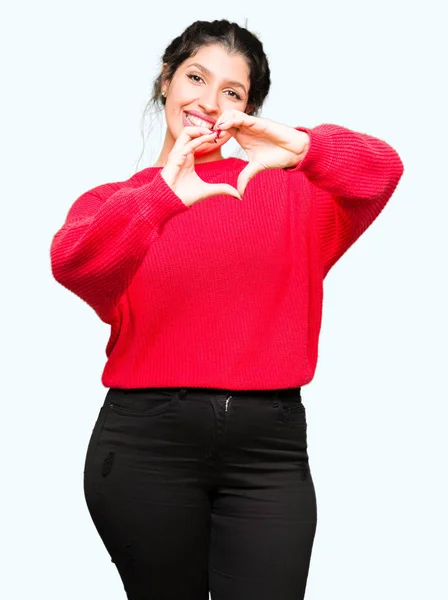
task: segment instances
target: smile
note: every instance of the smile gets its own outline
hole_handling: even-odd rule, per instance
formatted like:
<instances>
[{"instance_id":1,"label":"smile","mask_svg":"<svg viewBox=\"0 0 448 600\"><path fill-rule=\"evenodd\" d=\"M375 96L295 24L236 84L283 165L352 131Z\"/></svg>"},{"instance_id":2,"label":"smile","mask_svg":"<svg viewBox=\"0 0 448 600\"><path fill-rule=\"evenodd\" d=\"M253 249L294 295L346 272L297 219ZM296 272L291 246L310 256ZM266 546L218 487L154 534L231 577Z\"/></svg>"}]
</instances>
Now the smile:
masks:
<instances>
[{"instance_id":1,"label":"smile","mask_svg":"<svg viewBox=\"0 0 448 600\"><path fill-rule=\"evenodd\" d=\"M205 127L212 129L213 125L213 124L208 121L203 120L186 112L184 113L185 119L190 125Z\"/></svg>"}]
</instances>

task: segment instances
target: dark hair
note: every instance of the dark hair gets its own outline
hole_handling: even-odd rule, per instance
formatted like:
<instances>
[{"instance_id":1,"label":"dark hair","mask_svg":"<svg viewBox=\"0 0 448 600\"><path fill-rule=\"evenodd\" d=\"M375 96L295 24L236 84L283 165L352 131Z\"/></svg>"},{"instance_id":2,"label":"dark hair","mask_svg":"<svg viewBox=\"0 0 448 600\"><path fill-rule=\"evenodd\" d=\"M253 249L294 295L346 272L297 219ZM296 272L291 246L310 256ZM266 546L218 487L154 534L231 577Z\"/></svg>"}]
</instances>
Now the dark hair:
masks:
<instances>
[{"instance_id":1,"label":"dark hair","mask_svg":"<svg viewBox=\"0 0 448 600\"><path fill-rule=\"evenodd\" d=\"M164 72L160 72L153 84L152 95L145 108L142 119L151 106L162 111L167 100L161 95L162 82L170 82L177 69L183 62L197 53L201 47L214 44L220 45L231 54L240 54L246 59L250 73L250 85L247 104L248 109L247 114L257 116L268 94L271 82L269 64L261 42L255 34L233 22L224 19L211 21L196 21L186 28L181 35L177 37L168 45L161 58L162 64L166 64Z\"/></svg>"}]
</instances>

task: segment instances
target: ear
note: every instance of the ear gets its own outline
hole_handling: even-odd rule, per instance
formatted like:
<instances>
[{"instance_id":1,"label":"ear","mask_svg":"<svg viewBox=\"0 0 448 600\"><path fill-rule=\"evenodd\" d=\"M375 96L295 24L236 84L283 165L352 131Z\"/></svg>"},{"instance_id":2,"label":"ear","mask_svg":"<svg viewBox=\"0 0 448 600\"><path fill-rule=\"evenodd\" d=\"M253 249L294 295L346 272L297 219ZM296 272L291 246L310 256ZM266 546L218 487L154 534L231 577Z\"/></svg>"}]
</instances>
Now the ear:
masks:
<instances>
[{"instance_id":1,"label":"ear","mask_svg":"<svg viewBox=\"0 0 448 600\"><path fill-rule=\"evenodd\" d=\"M166 73L167 69L167 64L165 63L164 62L162 66L161 77L161 84L162 86L167 83L167 77Z\"/></svg>"},{"instance_id":2,"label":"ear","mask_svg":"<svg viewBox=\"0 0 448 600\"><path fill-rule=\"evenodd\" d=\"M245 112L246 114L250 115L253 109L254 109L254 105L252 104L251 104L246 107Z\"/></svg>"}]
</instances>

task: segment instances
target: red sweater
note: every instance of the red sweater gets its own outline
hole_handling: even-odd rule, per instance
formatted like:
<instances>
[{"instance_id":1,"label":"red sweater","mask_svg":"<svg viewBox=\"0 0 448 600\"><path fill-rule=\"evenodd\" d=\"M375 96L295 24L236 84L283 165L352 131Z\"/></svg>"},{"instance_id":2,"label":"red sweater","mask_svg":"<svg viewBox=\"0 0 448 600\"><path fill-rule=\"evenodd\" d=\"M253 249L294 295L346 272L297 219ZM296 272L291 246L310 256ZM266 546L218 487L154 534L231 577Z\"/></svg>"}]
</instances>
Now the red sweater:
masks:
<instances>
[{"instance_id":1,"label":"red sweater","mask_svg":"<svg viewBox=\"0 0 448 600\"><path fill-rule=\"evenodd\" d=\"M329 270L383 210L403 174L403 164L395 149L380 139L329 123L312 128L296 127L310 136L310 145L304 158L296 168L265 170L254 177L247 186L242 201L227 195L212 196L187 207L160 176L161 167L148 167L124 181L102 184L81 195L72 205L64 223L52 239L50 253L53 278L89 304L103 321L111 325L102 380L104 387L130 388L153 387L201 387L233 390L289 388L309 384L315 373L322 313L323 281ZM196 172L204 181L227 183L236 187L238 174L248 162L234 157L195 165Z\"/></svg>"}]
</instances>

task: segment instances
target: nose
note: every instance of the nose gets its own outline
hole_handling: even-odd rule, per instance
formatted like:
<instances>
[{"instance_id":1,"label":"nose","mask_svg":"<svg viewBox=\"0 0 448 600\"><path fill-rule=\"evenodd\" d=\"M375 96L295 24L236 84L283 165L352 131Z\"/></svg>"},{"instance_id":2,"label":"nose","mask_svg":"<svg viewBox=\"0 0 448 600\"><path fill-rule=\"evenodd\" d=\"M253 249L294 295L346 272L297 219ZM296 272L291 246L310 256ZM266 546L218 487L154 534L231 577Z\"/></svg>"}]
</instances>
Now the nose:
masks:
<instances>
[{"instance_id":1,"label":"nose","mask_svg":"<svg viewBox=\"0 0 448 600\"><path fill-rule=\"evenodd\" d=\"M211 86L206 86L208 87L204 88L198 102L200 110L201 110L206 114L212 116L217 116L220 110L218 99L218 93L213 90Z\"/></svg>"}]
</instances>

